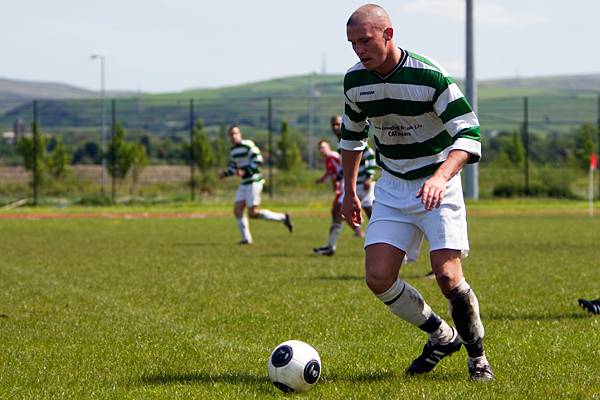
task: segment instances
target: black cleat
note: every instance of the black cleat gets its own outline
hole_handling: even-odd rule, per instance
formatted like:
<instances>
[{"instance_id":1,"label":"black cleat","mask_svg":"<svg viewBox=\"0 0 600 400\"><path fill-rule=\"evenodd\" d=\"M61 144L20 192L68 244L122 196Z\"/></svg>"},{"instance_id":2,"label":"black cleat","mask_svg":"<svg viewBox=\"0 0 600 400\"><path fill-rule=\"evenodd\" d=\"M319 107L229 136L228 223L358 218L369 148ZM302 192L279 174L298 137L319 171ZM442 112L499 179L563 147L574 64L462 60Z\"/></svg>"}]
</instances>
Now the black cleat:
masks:
<instances>
[{"instance_id":1,"label":"black cleat","mask_svg":"<svg viewBox=\"0 0 600 400\"><path fill-rule=\"evenodd\" d=\"M318 248L313 248L313 252L316 254L321 255L331 256L335 254L335 249L331 248L333 247L326 246L322 246Z\"/></svg>"},{"instance_id":2,"label":"black cleat","mask_svg":"<svg viewBox=\"0 0 600 400\"><path fill-rule=\"evenodd\" d=\"M472 381L481 382L486 382L495 380L495 376L489 364L485 363L486 364L471 366L469 368L469 376Z\"/></svg>"},{"instance_id":3,"label":"black cleat","mask_svg":"<svg viewBox=\"0 0 600 400\"><path fill-rule=\"evenodd\" d=\"M430 372L444 357L449 356L453 353L460 350L462 342L458 335L456 334L454 339L446 345L438 344L432 344L429 340L424 346L422 354L412 362L406 371L406 375L415 375Z\"/></svg>"},{"instance_id":4,"label":"black cleat","mask_svg":"<svg viewBox=\"0 0 600 400\"><path fill-rule=\"evenodd\" d=\"M242 240L237 243L239 245L250 245L253 243L250 241L246 240Z\"/></svg>"},{"instance_id":5,"label":"black cleat","mask_svg":"<svg viewBox=\"0 0 600 400\"><path fill-rule=\"evenodd\" d=\"M592 300L579 299L578 302L581 307L585 310L593 314L600 314L600 299Z\"/></svg>"},{"instance_id":6,"label":"black cleat","mask_svg":"<svg viewBox=\"0 0 600 400\"><path fill-rule=\"evenodd\" d=\"M283 222L283 223L288 229L291 234L293 231L293 223L292 223L290 215L287 213L285 213L285 218Z\"/></svg>"}]
</instances>

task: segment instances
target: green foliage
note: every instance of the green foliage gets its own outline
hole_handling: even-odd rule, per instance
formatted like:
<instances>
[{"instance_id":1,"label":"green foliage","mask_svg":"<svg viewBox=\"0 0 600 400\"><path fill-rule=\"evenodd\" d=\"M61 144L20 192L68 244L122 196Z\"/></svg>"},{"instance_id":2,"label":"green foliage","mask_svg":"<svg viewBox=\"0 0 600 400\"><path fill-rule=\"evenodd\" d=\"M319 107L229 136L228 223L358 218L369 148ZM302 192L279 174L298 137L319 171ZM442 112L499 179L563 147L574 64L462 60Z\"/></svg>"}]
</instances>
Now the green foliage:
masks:
<instances>
[{"instance_id":1,"label":"green foliage","mask_svg":"<svg viewBox=\"0 0 600 400\"><path fill-rule=\"evenodd\" d=\"M34 123L33 126L33 135L30 137L24 137L19 138L16 144L16 152L23 158L23 165L26 170L36 173L40 180L42 179L46 158L46 150L47 138L39 133L39 129L38 125Z\"/></svg>"},{"instance_id":2,"label":"green foliage","mask_svg":"<svg viewBox=\"0 0 600 400\"><path fill-rule=\"evenodd\" d=\"M520 166L523 162L525 158L525 149L521 140L520 134L516 129L512 135L512 139L509 146L506 147L505 150L509 159L514 166Z\"/></svg>"},{"instance_id":3,"label":"green foliage","mask_svg":"<svg viewBox=\"0 0 600 400\"><path fill-rule=\"evenodd\" d=\"M594 143L597 133L596 127L589 124L584 124L575 131L575 136L574 155L577 166L583 170L589 170L589 163L590 155L595 152L595 143Z\"/></svg>"},{"instance_id":4,"label":"green foliage","mask_svg":"<svg viewBox=\"0 0 600 400\"><path fill-rule=\"evenodd\" d=\"M55 139L55 144L53 149L46 161L47 170L52 177L56 179L62 179L66 177L71 171L70 165L72 160L72 156L66 149L63 143L59 139Z\"/></svg>"},{"instance_id":5,"label":"green foliage","mask_svg":"<svg viewBox=\"0 0 600 400\"><path fill-rule=\"evenodd\" d=\"M226 164L229 157L229 146L227 140L227 129L225 125L221 125L217 134L216 138L212 141L213 157L213 166L217 167L221 167Z\"/></svg>"},{"instance_id":6,"label":"green foliage","mask_svg":"<svg viewBox=\"0 0 600 400\"><path fill-rule=\"evenodd\" d=\"M295 170L304 166L300 151L297 144L292 140L287 122L283 122L281 128L280 139L277 145L278 147L277 167L282 170L286 171Z\"/></svg>"},{"instance_id":7,"label":"green foliage","mask_svg":"<svg viewBox=\"0 0 600 400\"><path fill-rule=\"evenodd\" d=\"M199 117L193 129L193 134L192 151L194 162L201 172L204 173L213 165L213 155L212 146L208 137L208 136L204 130L203 121Z\"/></svg>"},{"instance_id":8,"label":"green foliage","mask_svg":"<svg viewBox=\"0 0 600 400\"><path fill-rule=\"evenodd\" d=\"M136 169L134 182L136 182L144 167L148 162L146 151L145 147L141 144L137 143L130 143L125 140L126 132L121 124L117 124L114 137L110 140L106 156L107 160L107 167L109 175L114 179L119 180L123 180L132 168Z\"/></svg>"}]
</instances>

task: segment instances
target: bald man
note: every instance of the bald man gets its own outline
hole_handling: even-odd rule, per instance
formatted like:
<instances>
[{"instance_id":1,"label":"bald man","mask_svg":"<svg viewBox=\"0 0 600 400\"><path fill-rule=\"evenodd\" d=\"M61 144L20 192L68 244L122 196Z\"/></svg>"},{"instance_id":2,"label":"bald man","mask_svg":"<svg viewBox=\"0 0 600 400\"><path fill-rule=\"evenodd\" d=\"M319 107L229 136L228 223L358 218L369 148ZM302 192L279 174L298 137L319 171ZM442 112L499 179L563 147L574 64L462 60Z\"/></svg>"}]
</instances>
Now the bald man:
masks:
<instances>
[{"instance_id":1,"label":"bald man","mask_svg":"<svg viewBox=\"0 0 600 400\"><path fill-rule=\"evenodd\" d=\"M479 123L469 104L454 81L440 65L428 58L395 46L393 40L395 32L385 9L369 3L357 9L347 22L347 37L360 61L346 72L344 81L345 103L341 139L342 158L345 192L342 213L350 224L361 224L361 205L356 193L356 182L360 157L370 132L377 151L377 163L383 171L375 189L375 201L365 240L366 283L371 290L394 314L429 334L421 355L407 368L408 375L430 372L441 359L458 351L463 344L468 354L468 371L471 379L477 381L493 381L494 375L483 349L484 330L480 317L477 297L463 276L461 260L469 251L465 208L459 172L465 164L477 162L481 155ZM431 266L441 291L448 300L455 329L434 313L418 291L399 277L402 261L416 261L424 237L429 241Z\"/></svg>"}]
</instances>

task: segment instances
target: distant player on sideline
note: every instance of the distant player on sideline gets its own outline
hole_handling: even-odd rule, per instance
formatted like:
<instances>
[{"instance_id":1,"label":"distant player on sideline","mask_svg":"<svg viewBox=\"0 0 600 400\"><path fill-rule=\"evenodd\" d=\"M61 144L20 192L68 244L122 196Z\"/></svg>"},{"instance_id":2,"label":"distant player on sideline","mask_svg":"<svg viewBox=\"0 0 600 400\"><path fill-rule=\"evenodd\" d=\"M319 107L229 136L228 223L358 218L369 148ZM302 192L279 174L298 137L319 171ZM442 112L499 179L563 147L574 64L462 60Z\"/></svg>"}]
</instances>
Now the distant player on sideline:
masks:
<instances>
[{"instance_id":1,"label":"distant player on sideline","mask_svg":"<svg viewBox=\"0 0 600 400\"><path fill-rule=\"evenodd\" d=\"M242 139L242 133L238 126L234 125L229 128L228 132L232 145L230 152L230 159L226 170L220 173L220 179L234 175L238 175L241 179L240 184L236 193L234 212L242 238L239 244L251 244L253 240L250 232L248 220L244 214L244 208L248 207L248 217L280 222L286 226L290 233L294 230L289 214L285 213L279 213L264 209L260 210L259 208L264 180L260 172L260 166L263 160L260 150L251 140L246 140Z\"/></svg>"},{"instance_id":2,"label":"distant player on sideline","mask_svg":"<svg viewBox=\"0 0 600 400\"><path fill-rule=\"evenodd\" d=\"M494 376L483 347L484 328L480 319L478 298L463 276L461 259L469 250L465 209L459 172L467 162L477 162L482 154L478 120L458 87L441 66L426 57L396 47L393 42L394 31L387 12L377 5L369 4L357 9L347 22L347 37L360 61L347 72L344 79L345 108L341 141L345 194L342 212L348 222L357 225L362 222L361 203L356 194L356 183L361 155L370 129L377 152L377 164L384 170L376 186L373 213L367 229L365 243L366 283L371 290L394 314L430 335L422 353L406 370L407 374L421 374L431 371L441 359L458 351L463 343L468 353L468 371L471 379L477 381L493 380ZM456 330L451 327L434 312L415 288L399 278L400 267L405 257L412 261L419 255L423 235L429 240L431 265L441 290L448 300Z\"/></svg>"},{"instance_id":3,"label":"distant player on sideline","mask_svg":"<svg viewBox=\"0 0 600 400\"><path fill-rule=\"evenodd\" d=\"M337 241L341 232L343 219L341 213L341 204L343 199L342 172L338 153L331 150L328 142L323 140L319 142L319 151L325 158L325 173L317 182L322 182L326 177L332 176L335 194L331 209L332 221L329 231L328 240L326 244L312 250L317 254L331 256L335 254ZM370 147L366 146L363 152L359 168L358 187L358 195L361 200L361 203L368 217L370 218L372 205L374 197L374 189L373 176L375 172L375 156L373 151ZM336 143L338 147L341 133L342 118L338 115L334 115L331 119L331 125L332 131L336 137ZM360 226L353 227L355 236L362 237L363 235ZM322 148L322 143L326 143L330 152L326 153L327 148ZM334 178L333 174L333 167L337 167Z\"/></svg>"}]
</instances>

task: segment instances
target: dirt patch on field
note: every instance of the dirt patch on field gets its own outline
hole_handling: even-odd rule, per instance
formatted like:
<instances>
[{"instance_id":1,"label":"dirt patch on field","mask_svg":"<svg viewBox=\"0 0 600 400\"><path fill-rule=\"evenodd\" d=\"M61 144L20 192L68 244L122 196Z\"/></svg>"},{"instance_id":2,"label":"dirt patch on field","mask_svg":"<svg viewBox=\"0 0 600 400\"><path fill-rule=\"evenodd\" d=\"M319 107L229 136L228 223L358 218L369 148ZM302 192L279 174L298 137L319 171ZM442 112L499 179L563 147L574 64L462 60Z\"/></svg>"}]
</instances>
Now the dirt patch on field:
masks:
<instances>
[{"instance_id":1,"label":"dirt patch on field","mask_svg":"<svg viewBox=\"0 0 600 400\"><path fill-rule=\"evenodd\" d=\"M150 212L132 213L91 212L87 213L22 213L0 214L0 219L42 220L51 219L90 219L95 218L118 219L200 219L207 218L208 214L196 213L160 213Z\"/></svg>"}]
</instances>

